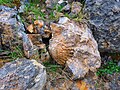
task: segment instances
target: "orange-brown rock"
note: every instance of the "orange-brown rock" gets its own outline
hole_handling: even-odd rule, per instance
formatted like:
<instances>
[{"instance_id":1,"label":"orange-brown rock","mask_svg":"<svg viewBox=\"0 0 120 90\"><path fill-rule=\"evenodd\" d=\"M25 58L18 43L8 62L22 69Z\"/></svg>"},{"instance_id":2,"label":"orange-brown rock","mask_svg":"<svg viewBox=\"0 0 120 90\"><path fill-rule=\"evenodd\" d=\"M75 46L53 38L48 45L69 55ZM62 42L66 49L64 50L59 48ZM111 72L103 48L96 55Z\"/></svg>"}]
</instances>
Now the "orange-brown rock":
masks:
<instances>
[{"instance_id":1,"label":"orange-brown rock","mask_svg":"<svg viewBox=\"0 0 120 90\"><path fill-rule=\"evenodd\" d=\"M29 40L30 38L34 46L35 44L36 46L40 48L38 49L41 49L45 47L45 44L42 43L42 38L40 34L28 34Z\"/></svg>"},{"instance_id":2,"label":"orange-brown rock","mask_svg":"<svg viewBox=\"0 0 120 90\"><path fill-rule=\"evenodd\" d=\"M90 30L87 26L86 24L80 23L79 24L72 21L65 17L61 17L58 23L59 24L53 23L51 24L52 36L51 40L50 41L49 50L52 57L56 62L62 65L66 65L65 64L69 67L73 74L73 78L75 79L80 78L85 76L89 71L90 70L94 72L96 71L96 68L99 68L101 64L101 60L100 55L98 51L98 47L97 43L92 35L91 31Z\"/></svg>"}]
</instances>

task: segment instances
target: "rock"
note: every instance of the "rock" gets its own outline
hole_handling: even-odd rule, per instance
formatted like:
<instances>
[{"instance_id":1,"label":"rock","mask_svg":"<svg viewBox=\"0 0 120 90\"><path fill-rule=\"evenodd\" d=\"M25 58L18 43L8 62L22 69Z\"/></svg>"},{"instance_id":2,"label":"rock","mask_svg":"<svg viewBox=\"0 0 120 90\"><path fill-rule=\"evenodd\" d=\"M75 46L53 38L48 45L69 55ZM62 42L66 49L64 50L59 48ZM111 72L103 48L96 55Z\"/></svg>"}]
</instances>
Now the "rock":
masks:
<instances>
[{"instance_id":1,"label":"rock","mask_svg":"<svg viewBox=\"0 0 120 90\"><path fill-rule=\"evenodd\" d=\"M25 9L25 5L23 4L19 7L18 12L20 13L24 13Z\"/></svg>"},{"instance_id":2,"label":"rock","mask_svg":"<svg viewBox=\"0 0 120 90\"><path fill-rule=\"evenodd\" d=\"M120 66L120 60L118 63L118 66Z\"/></svg>"},{"instance_id":3,"label":"rock","mask_svg":"<svg viewBox=\"0 0 120 90\"><path fill-rule=\"evenodd\" d=\"M62 8L64 9L62 10L66 11L70 11L71 7L70 4L68 4Z\"/></svg>"},{"instance_id":4,"label":"rock","mask_svg":"<svg viewBox=\"0 0 120 90\"><path fill-rule=\"evenodd\" d=\"M50 56L47 50L46 50L46 45L42 42L42 38L40 34L28 34L28 36L29 38L32 42L34 46L37 46L38 50L40 52L35 54L38 58L37 58L38 61L40 59L40 61L45 62L48 61L50 59ZM40 53L40 54L39 53ZM40 58L39 58L40 57Z\"/></svg>"},{"instance_id":5,"label":"rock","mask_svg":"<svg viewBox=\"0 0 120 90\"><path fill-rule=\"evenodd\" d=\"M24 25L20 22L20 18L17 14L17 11L14 9L8 7L2 6L0 6L0 11L1 9L0 14L0 35L1 39L0 37L1 41L0 39L1 43L0 41L1 45L0 43L1 46L0 47L5 50L11 50L11 51L15 50L16 46L23 46L25 56L28 58L35 59L39 59L38 47L37 49L37 47L33 45L32 41L31 41L26 33L24 33L25 29L24 30Z\"/></svg>"},{"instance_id":6,"label":"rock","mask_svg":"<svg viewBox=\"0 0 120 90\"><path fill-rule=\"evenodd\" d=\"M101 60L100 55L98 51L98 48L97 43L94 39L90 30L86 25L81 23L80 24L73 22L75 21L69 21L71 20L67 19L65 17L60 18L60 19L58 24L54 23L51 24L52 36L49 43L49 51L52 57L58 64L65 65L65 64L69 67L73 74L73 79L76 79L84 77L89 71L89 70L95 72L97 67L98 68L99 68L101 64ZM66 21L63 21L63 18L64 18L65 18L64 20ZM65 23L62 23L63 22Z\"/></svg>"},{"instance_id":7,"label":"rock","mask_svg":"<svg viewBox=\"0 0 120 90\"><path fill-rule=\"evenodd\" d=\"M39 34L27 34L29 39L32 41L33 45L35 45L41 49L44 48L44 45L41 44L43 44L42 41L42 36Z\"/></svg>"},{"instance_id":8,"label":"rock","mask_svg":"<svg viewBox=\"0 0 120 90\"><path fill-rule=\"evenodd\" d=\"M57 72L55 75L53 73L49 73L48 76L49 78L47 79L52 78L49 80L48 81L45 86L45 89L43 90L95 90L95 82L94 84L95 81L96 80L91 77L88 77L82 80L77 80L73 81L75 80L70 80L70 78L68 78L68 73L63 71L60 73Z\"/></svg>"},{"instance_id":9,"label":"rock","mask_svg":"<svg viewBox=\"0 0 120 90\"><path fill-rule=\"evenodd\" d=\"M71 13L76 15L81 11L82 5L80 2L73 2L72 5L71 9Z\"/></svg>"},{"instance_id":10,"label":"rock","mask_svg":"<svg viewBox=\"0 0 120 90\"><path fill-rule=\"evenodd\" d=\"M13 49L16 45L20 45L22 44L22 40L18 37L18 32L21 31L25 31L23 24L20 22L18 22L16 16L17 18L17 11L14 11L16 10L8 7L2 6L0 4L0 38L1 36L0 40L2 42L0 42L1 44L0 45L1 49L9 50L7 49L13 50Z\"/></svg>"},{"instance_id":11,"label":"rock","mask_svg":"<svg viewBox=\"0 0 120 90\"><path fill-rule=\"evenodd\" d=\"M39 51L38 53L39 48L37 46L33 45L32 41L31 40L26 33L25 33L21 31L20 33L19 31L19 36L21 36L23 43L23 45L24 53L27 58L39 60Z\"/></svg>"},{"instance_id":12,"label":"rock","mask_svg":"<svg viewBox=\"0 0 120 90\"><path fill-rule=\"evenodd\" d=\"M21 59L17 60L16 60L12 62L6 64L1 68L0 69L0 90L42 90L46 82L46 78L47 78L45 67L39 63L35 60Z\"/></svg>"},{"instance_id":13,"label":"rock","mask_svg":"<svg viewBox=\"0 0 120 90\"><path fill-rule=\"evenodd\" d=\"M57 4L59 0L47 0L45 1L46 5L47 8L51 8L51 10L54 6L55 5Z\"/></svg>"},{"instance_id":14,"label":"rock","mask_svg":"<svg viewBox=\"0 0 120 90\"><path fill-rule=\"evenodd\" d=\"M87 13L89 18L88 19L88 20L90 24L91 30L93 30L93 32L94 36L98 43L99 49L102 52L120 52L120 24L119 25L120 21L120 4L119 0L86 0L86 4L85 13Z\"/></svg>"},{"instance_id":15,"label":"rock","mask_svg":"<svg viewBox=\"0 0 120 90\"><path fill-rule=\"evenodd\" d=\"M115 73L111 75L107 75L107 79L109 80L108 85L110 88L110 90L119 90L120 88L120 73Z\"/></svg>"}]
</instances>

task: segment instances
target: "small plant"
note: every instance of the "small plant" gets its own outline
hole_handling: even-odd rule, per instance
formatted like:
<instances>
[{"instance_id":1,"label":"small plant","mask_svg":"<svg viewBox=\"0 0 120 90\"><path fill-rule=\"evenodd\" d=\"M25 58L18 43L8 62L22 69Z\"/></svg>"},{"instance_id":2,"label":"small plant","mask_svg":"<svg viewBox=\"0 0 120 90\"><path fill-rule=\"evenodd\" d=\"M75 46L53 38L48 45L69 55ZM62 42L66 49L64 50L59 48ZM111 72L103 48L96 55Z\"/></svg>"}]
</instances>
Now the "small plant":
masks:
<instances>
[{"instance_id":1,"label":"small plant","mask_svg":"<svg viewBox=\"0 0 120 90\"><path fill-rule=\"evenodd\" d=\"M118 66L116 61L112 61L108 62L106 65L102 66L99 70L98 68L97 74L98 76L102 76L108 74L112 74L116 72L116 73L120 72L120 66Z\"/></svg>"},{"instance_id":2,"label":"small plant","mask_svg":"<svg viewBox=\"0 0 120 90\"><path fill-rule=\"evenodd\" d=\"M15 47L15 50L8 55L12 58L11 59L15 60L15 59L24 57L24 56L23 52L19 46Z\"/></svg>"},{"instance_id":3,"label":"small plant","mask_svg":"<svg viewBox=\"0 0 120 90\"><path fill-rule=\"evenodd\" d=\"M0 5L12 6L12 4L13 0L0 0Z\"/></svg>"},{"instance_id":4,"label":"small plant","mask_svg":"<svg viewBox=\"0 0 120 90\"><path fill-rule=\"evenodd\" d=\"M56 8L55 8L57 12L61 12L64 6L60 5L56 5Z\"/></svg>"},{"instance_id":5,"label":"small plant","mask_svg":"<svg viewBox=\"0 0 120 90\"><path fill-rule=\"evenodd\" d=\"M30 12L35 15L35 17L37 20L40 15L41 19L45 20L43 19L45 19L45 15L41 10L38 6L37 8L37 5L33 3L29 3L31 4L27 4L25 8L26 13L29 13Z\"/></svg>"},{"instance_id":6,"label":"small plant","mask_svg":"<svg viewBox=\"0 0 120 90\"><path fill-rule=\"evenodd\" d=\"M49 72L55 72L60 68L62 67L59 65L53 64L49 62L45 62L43 63L45 67L46 67Z\"/></svg>"}]
</instances>

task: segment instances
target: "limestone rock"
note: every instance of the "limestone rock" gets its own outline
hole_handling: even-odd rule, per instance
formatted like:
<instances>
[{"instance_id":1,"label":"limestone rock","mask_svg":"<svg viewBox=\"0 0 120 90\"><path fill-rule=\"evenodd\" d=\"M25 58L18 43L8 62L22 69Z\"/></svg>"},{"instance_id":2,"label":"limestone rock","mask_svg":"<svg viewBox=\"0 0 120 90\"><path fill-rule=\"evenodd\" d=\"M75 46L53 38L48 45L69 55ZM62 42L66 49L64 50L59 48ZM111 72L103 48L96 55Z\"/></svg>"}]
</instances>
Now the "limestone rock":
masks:
<instances>
[{"instance_id":1,"label":"limestone rock","mask_svg":"<svg viewBox=\"0 0 120 90\"><path fill-rule=\"evenodd\" d=\"M99 68L101 64L101 60L100 55L98 51L98 48L97 43L92 35L91 31L90 30L86 25L87 24L78 23L80 24L73 22L75 21L70 21L69 19L65 19L67 18L65 17L60 18L60 19L58 24L54 23L51 24L52 33L52 37L50 41L49 50L52 57L56 62L62 65L66 65L65 64L69 67L73 74L73 78L75 79L79 78L84 77L89 70L94 71L92 72L96 71L96 68ZM64 20L66 21L63 21Z\"/></svg>"},{"instance_id":2,"label":"limestone rock","mask_svg":"<svg viewBox=\"0 0 120 90\"><path fill-rule=\"evenodd\" d=\"M0 69L0 90L42 90L42 89L44 86L46 82L46 71L44 66L37 62L35 61L37 60L35 60L20 59L15 61L5 64L6 65L1 68Z\"/></svg>"},{"instance_id":3,"label":"limestone rock","mask_svg":"<svg viewBox=\"0 0 120 90\"><path fill-rule=\"evenodd\" d=\"M21 31L25 31L23 24L20 22L18 22L16 16L17 18L17 11L14 9L8 7L2 6L0 4L0 42L1 40L0 44L1 42L0 47L1 49L5 49L9 50L8 49L12 50L16 45L20 45L22 44L21 40L22 41L18 36L18 32Z\"/></svg>"},{"instance_id":4,"label":"limestone rock","mask_svg":"<svg viewBox=\"0 0 120 90\"><path fill-rule=\"evenodd\" d=\"M39 53L38 52L39 48L33 44L33 43L26 33L25 33L21 31L20 30L19 35L22 39L23 45L24 53L27 58L39 60Z\"/></svg>"},{"instance_id":5,"label":"limestone rock","mask_svg":"<svg viewBox=\"0 0 120 90\"><path fill-rule=\"evenodd\" d=\"M95 38L98 43L99 49L102 52L120 52L120 24L119 25L120 21L120 1L118 0L86 0L86 4L85 13L87 13L89 18L88 19L89 22L91 27L91 30L93 30L93 33Z\"/></svg>"}]
</instances>

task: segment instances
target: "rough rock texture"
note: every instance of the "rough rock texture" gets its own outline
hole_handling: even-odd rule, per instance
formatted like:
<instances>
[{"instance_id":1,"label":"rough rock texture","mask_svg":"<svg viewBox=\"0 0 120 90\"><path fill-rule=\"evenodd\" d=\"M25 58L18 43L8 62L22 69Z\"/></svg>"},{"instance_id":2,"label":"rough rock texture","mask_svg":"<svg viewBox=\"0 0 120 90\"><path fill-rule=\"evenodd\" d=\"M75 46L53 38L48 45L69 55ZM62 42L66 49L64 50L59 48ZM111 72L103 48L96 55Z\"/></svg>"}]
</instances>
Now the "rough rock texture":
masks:
<instances>
[{"instance_id":1,"label":"rough rock texture","mask_svg":"<svg viewBox=\"0 0 120 90\"><path fill-rule=\"evenodd\" d=\"M71 79L69 76L69 72L64 71L63 69L60 69L56 72L54 72L48 73L48 77L47 80L48 78L46 85L45 84L45 89L43 90L96 90L95 87L95 77L94 79L95 75L90 75L92 74L86 75L88 76L84 78L86 79L80 80L74 80L76 81L72 80ZM101 88L100 90L102 90Z\"/></svg>"},{"instance_id":2,"label":"rough rock texture","mask_svg":"<svg viewBox=\"0 0 120 90\"><path fill-rule=\"evenodd\" d=\"M91 25L91 29L93 29L93 32L96 40L97 40L100 51L107 52L120 52L120 24L119 25L120 21L120 0L86 0L86 5L85 12L88 14L89 18L89 22Z\"/></svg>"},{"instance_id":3,"label":"rough rock texture","mask_svg":"<svg viewBox=\"0 0 120 90\"><path fill-rule=\"evenodd\" d=\"M113 73L115 74L111 75L110 74L106 76L108 77L106 77L109 82L107 83L108 85L108 89L113 90L120 90L120 73Z\"/></svg>"},{"instance_id":4,"label":"rough rock texture","mask_svg":"<svg viewBox=\"0 0 120 90\"><path fill-rule=\"evenodd\" d=\"M17 15L17 11L15 9L3 6L0 6L0 11L1 9L0 14L0 49L3 50L11 50L11 51L15 50L16 46L23 46L24 52L24 53L27 58L36 59L38 60L39 58L38 48L39 49L36 45L35 47L36 43L36 41L35 44L31 41L31 37L30 39L29 36L23 31L25 31L24 26L20 21L20 17ZM40 35L36 38L38 38L42 35ZM40 43L39 40L37 43Z\"/></svg>"},{"instance_id":5,"label":"rough rock texture","mask_svg":"<svg viewBox=\"0 0 120 90\"><path fill-rule=\"evenodd\" d=\"M33 44L31 40L32 39L29 39L28 35L25 33L21 31L20 33L19 31L19 35L22 39L23 45L24 53L27 58L34 59L38 60L39 58L38 47L34 45Z\"/></svg>"},{"instance_id":6,"label":"rough rock texture","mask_svg":"<svg viewBox=\"0 0 120 90\"><path fill-rule=\"evenodd\" d=\"M73 74L73 78L75 79L79 78L84 77L89 70L94 71L92 72L96 71L96 68L99 68L101 64L100 55L98 51L98 47L96 41L94 39L90 30L85 24L79 23L79 24L69 20L69 19L65 17L61 17L58 23L58 24L53 23L51 24L52 34L53 34L51 39L50 41L49 50L52 57L56 62L63 65L67 64L68 68L69 67Z\"/></svg>"},{"instance_id":7,"label":"rough rock texture","mask_svg":"<svg viewBox=\"0 0 120 90\"><path fill-rule=\"evenodd\" d=\"M4 49L8 49L6 50L11 49L11 51L14 47L14 46L18 45L22 45L20 44L22 43L19 37L18 36L18 31L21 31L19 30L24 31L25 30L23 24L17 21L16 17L17 15L17 11L14 11L16 10L8 7L2 6L0 4L0 42L1 40L0 44L0 48Z\"/></svg>"},{"instance_id":8,"label":"rough rock texture","mask_svg":"<svg viewBox=\"0 0 120 90\"><path fill-rule=\"evenodd\" d=\"M0 90L42 90L42 89L44 86L46 82L46 71L44 66L37 62L35 61L37 60L35 60L20 59L15 61L5 64L6 65L1 68L0 69Z\"/></svg>"},{"instance_id":9,"label":"rough rock texture","mask_svg":"<svg viewBox=\"0 0 120 90\"><path fill-rule=\"evenodd\" d=\"M71 12L72 14L76 14L76 15L80 12L82 8L82 4L79 2L73 2L72 5Z\"/></svg>"}]
</instances>

